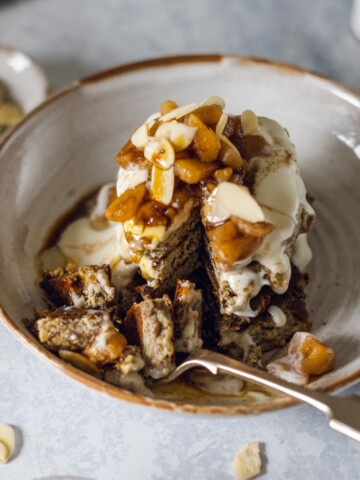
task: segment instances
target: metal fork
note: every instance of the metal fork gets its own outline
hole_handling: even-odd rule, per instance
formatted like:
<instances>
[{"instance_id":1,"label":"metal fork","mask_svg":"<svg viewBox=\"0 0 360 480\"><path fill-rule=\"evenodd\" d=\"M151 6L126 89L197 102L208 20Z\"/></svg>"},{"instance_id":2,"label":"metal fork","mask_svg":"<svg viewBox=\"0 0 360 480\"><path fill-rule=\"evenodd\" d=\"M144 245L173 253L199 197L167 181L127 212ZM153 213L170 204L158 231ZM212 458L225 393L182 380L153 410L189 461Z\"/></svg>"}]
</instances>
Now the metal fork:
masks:
<instances>
[{"instance_id":1,"label":"metal fork","mask_svg":"<svg viewBox=\"0 0 360 480\"><path fill-rule=\"evenodd\" d=\"M265 372L240 362L221 354L204 349L199 349L195 351L166 378L154 382L154 384L163 384L170 383L183 373L188 370L195 367L202 367L207 369L213 374L223 372L266 386L295 398L303 402L307 403L321 411L330 419L330 427L360 442L360 396L355 395L340 397L332 396L326 393L301 387L278 378Z\"/></svg>"}]
</instances>

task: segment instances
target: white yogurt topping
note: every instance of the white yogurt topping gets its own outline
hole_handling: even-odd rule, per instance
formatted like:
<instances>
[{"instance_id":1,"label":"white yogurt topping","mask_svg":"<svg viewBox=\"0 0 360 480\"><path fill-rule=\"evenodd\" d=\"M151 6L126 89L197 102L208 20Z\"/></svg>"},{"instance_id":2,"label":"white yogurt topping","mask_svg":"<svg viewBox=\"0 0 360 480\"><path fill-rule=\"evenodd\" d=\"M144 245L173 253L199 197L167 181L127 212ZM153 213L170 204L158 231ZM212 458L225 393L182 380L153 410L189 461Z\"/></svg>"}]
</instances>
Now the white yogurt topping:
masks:
<instances>
[{"instance_id":1,"label":"white yogurt topping","mask_svg":"<svg viewBox=\"0 0 360 480\"><path fill-rule=\"evenodd\" d=\"M307 234L300 234L297 239L294 245L293 249L292 262L299 268L301 272L305 272L307 267L310 262L312 258L312 252L308 243Z\"/></svg>"}]
</instances>

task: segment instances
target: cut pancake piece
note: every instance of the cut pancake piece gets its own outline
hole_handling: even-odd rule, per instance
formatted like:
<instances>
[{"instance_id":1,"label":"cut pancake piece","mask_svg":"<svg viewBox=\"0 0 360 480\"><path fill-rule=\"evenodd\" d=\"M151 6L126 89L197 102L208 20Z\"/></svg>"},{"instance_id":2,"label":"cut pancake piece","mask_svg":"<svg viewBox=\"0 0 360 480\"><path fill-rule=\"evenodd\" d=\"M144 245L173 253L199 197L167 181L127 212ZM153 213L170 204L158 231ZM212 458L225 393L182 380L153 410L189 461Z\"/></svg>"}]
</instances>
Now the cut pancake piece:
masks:
<instances>
[{"instance_id":1,"label":"cut pancake piece","mask_svg":"<svg viewBox=\"0 0 360 480\"><path fill-rule=\"evenodd\" d=\"M176 352L190 353L197 348L201 348L203 344L202 335L202 311L203 303L201 290L197 290L194 283L187 280L178 280L173 303L174 312L175 348Z\"/></svg>"},{"instance_id":2,"label":"cut pancake piece","mask_svg":"<svg viewBox=\"0 0 360 480\"><path fill-rule=\"evenodd\" d=\"M40 285L46 292L53 303L59 307L66 305L81 308L105 308L111 305L116 299L116 291L111 282L111 270L109 265L104 265L100 266L94 265L79 267L68 265L65 270L59 268L54 271L45 271Z\"/></svg>"},{"instance_id":3,"label":"cut pancake piece","mask_svg":"<svg viewBox=\"0 0 360 480\"><path fill-rule=\"evenodd\" d=\"M127 313L124 321L122 325L122 331L130 344L139 345L145 362L145 375L157 379L165 377L175 368L175 353L173 339L174 334L173 319L173 310L170 298L166 294L161 298L144 300L143 302L133 305Z\"/></svg>"}]
</instances>

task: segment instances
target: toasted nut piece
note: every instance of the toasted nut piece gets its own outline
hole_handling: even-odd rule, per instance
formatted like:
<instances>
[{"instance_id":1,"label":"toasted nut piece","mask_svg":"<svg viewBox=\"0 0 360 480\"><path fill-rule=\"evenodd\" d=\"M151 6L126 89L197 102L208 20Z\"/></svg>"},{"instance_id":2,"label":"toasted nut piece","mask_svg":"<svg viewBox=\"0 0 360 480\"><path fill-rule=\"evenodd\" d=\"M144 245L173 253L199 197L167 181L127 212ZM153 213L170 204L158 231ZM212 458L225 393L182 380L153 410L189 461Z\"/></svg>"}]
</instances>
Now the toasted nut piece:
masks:
<instances>
[{"instance_id":1,"label":"toasted nut piece","mask_svg":"<svg viewBox=\"0 0 360 480\"><path fill-rule=\"evenodd\" d=\"M254 222L256 223L249 222L236 216L231 216L231 220L235 223L241 233L255 237L259 237L260 238L264 237L272 232L275 228L275 226L271 224L264 221L260 222Z\"/></svg>"},{"instance_id":2,"label":"toasted nut piece","mask_svg":"<svg viewBox=\"0 0 360 480\"><path fill-rule=\"evenodd\" d=\"M228 141L231 143L226 137L222 136L221 143L221 149L219 155L219 160L224 164L230 167L234 170L238 170L244 165L244 161L240 153L237 149L233 144L229 145Z\"/></svg>"},{"instance_id":3,"label":"toasted nut piece","mask_svg":"<svg viewBox=\"0 0 360 480\"><path fill-rule=\"evenodd\" d=\"M23 115L22 111L21 111L20 107L14 104L6 103L2 103L4 104L0 104L0 126L11 127L15 125L22 119Z\"/></svg>"},{"instance_id":4,"label":"toasted nut piece","mask_svg":"<svg viewBox=\"0 0 360 480\"><path fill-rule=\"evenodd\" d=\"M15 447L15 436L14 429L10 425L2 424L0 427L0 464L5 463L12 457Z\"/></svg>"},{"instance_id":5,"label":"toasted nut piece","mask_svg":"<svg viewBox=\"0 0 360 480\"><path fill-rule=\"evenodd\" d=\"M288 345L288 355L290 359L294 358L294 363L296 370L309 375L322 375L334 369L335 365L335 355L334 351L319 340L313 335L306 332L297 332Z\"/></svg>"},{"instance_id":6,"label":"toasted nut piece","mask_svg":"<svg viewBox=\"0 0 360 480\"><path fill-rule=\"evenodd\" d=\"M210 96L202 102L201 102L200 106L217 105L219 105L223 110L225 107L225 102L221 97L217 96Z\"/></svg>"},{"instance_id":7,"label":"toasted nut piece","mask_svg":"<svg viewBox=\"0 0 360 480\"><path fill-rule=\"evenodd\" d=\"M207 163L212 162L216 160L219 153L221 147L220 140L212 129L207 127L199 118L192 114L187 118L187 124L193 127L197 127L197 130L195 134L193 143L193 147L196 153L200 160Z\"/></svg>"},{"instance_id":8,"label":"toasted nut piece","mask_svg":"<svg viewBox=\"0 0 360 480\"><path fill-rule=\"evenodd\" d=\"M242 113L241 118L241 124L243 135L247 135L252 133L257 130L259 125L258 123L258 119L254 112L250 110L246 110Z\"/></svg>"},{"instance_id":9,"label":"toasted nut piece","mask_svg":"<svg viewBox=\"0 0 360 480\"><path fill-rule=\"evenodd\" d=\"M181 107L176 108L168 113L164 115L163 115L158 119L162 122L168 122L172 120L181 118L188 114L197 108L197 104L196 103L192 103Z\"/></svg>"},{"instance_id":10,"label":"toasted nut piece","mask_svg":"<svg viewBox=\"0 0 360 480\"><path fill-rule=\"evenodd\" d=\"M168 123L164 123L160 125L156 132L155 137L161 137L169 139L174 148L175 152L181 151L185 149L190 145L193 140L196 131L196 127L191 127L182 123L175 121Z\"/></svg>"},{"instance_id":11,"label":"toasted nut piece","mask_svg":"<svg viewBox=\"0 0 360 480\"><path fill-rule=\"evenodd\" d=\"M83 355L72 351L64 350L59 350L58 353L60 357L65 361L85 372L94 376L101 377L101 372L97 365L93 362Z\"/></svg>"},{"instance_id":12,"label":"toasted nut piece","mask_svg":"<svg viewBox=\"0 0 360 480\"><path fill-rule=\"evenodd\" d=\"M258 442L248 442L235 454L234 463L234 474L238 480L248 480L254 477L260 473L261 469L261 460L259 452L259 446Z\"/></svg>"},{"instance_id":13,"label":"toasted nut piece","mask_svg":"<svg viewBox=\"0 0 360 480\"><path fill-rule=\"evenodd\" d=\"M124 168L128 168L129 164L136 164L140 167L142 164L146 168L145 164L149 164L149 162L145 159L143 151L139 149L132 144L130 139L123 147L117 155L116 160L119 165Z\"/></svg>"},{"instance_id":14,"label":"toasted nut piece","mask_svg":"<svg viewBox=\"0 0 360 480\"><path fill-rule=\"evenodd\" d=\"M112 328L102 332L96 336L94 340L90 345L86 347L83 353L94 363L101 367L106 364L112 362L120 357L127 345L127 341L125 337L114 328Z\"/></svg>"},{"instance_id":15,"label":"toasted nut piece","mask_svg":"<svg viewBox=\"0 0 360 480\"><path fill-rule=\"evenodd\" d=\"M125 191L122 195L112 202L105 212L105 216L108 220L116 222L124 222L134 217L147 192L146 186L144 182L133 188Z\"/></svg>"},{"instance_id":16,"label":"toasted nut piece","mask_svg":"<svg viewBox=\"0 0 360 480\"><path fill-rule=\"evenodd\" d=\"M177 108L178 108L178 106L174 101L168 100L161 105L160 111L161 115L161 116L165 115Z\"/></svg>"},{"instance_id":17,"label":"toasted nut piece","mask_svg":"<svg viewBox=\"0 0 360 480\"><path fill-rule=\"evenodd\" d=\"M169 205L171 201L173 195L174 189L174 167L164 170L154 165L152 171L151 198L160 202L165 205Z\"/></svg>"},{"instance_id":18,"label":"toasted nut piece","mask_svg":"<svg viewBox=\"0 0 360 480\"><path fill-rule=\"evenodd\" d=\"M202 180L203 180L210 176L217 169L219 165L215 162L211 163L204 163L194 158L186 158L175 161L175 175L179 178L186 183L191 184L195 184Z\"/></svg>"},{"instance_id":19,"label":"toasted nut piece","mask_svg":"<svg viewBox=\"0 0 360 480\"><path fill-rule=\"evenodd\" d=\"M189 115L194 114L198 118L206 125L216 125L221 117L223 112L221 107L219 105L213 104L212 105L200 106ZM187 122L186 116L185 118L185 122Z\"/></svg>"},{"instance_id":20,"label":"toasted nut piece","mask_svg":"<svg viewBox=\"0 0 360 480\"><path fill-rule=\"evenodd\" d=\"M144 154L145 158L149 160L156 166L161 169L168 169L174 165L175 159L175 154L174 149L170 142L165 138L150 138L147 143L144 150Z\"/></svg>"},{"instance_id":21,"label":"toasted nut piece","mask_svg":"<svg viewBox=\"0 0 360 480\"><path fill-rule=\"evenodd\" d=\"M215 180L219 183L229 180L233 173L233 169L229 167L226 168L217 170L214 172L214 176Z\"/></svg>"},{"instance_id":22,"label":"toasted nut piece","mask_svg":"<svg viewBox=\"0 0 360 480\"><path fill-rule=\"evenodd\" d=\"M216 193L215 202L220 202L230 214L253 223L265 221L264 213L261 207L246 187L228 182L224 182L219 185Z\"/></svg>"}]
</instances>

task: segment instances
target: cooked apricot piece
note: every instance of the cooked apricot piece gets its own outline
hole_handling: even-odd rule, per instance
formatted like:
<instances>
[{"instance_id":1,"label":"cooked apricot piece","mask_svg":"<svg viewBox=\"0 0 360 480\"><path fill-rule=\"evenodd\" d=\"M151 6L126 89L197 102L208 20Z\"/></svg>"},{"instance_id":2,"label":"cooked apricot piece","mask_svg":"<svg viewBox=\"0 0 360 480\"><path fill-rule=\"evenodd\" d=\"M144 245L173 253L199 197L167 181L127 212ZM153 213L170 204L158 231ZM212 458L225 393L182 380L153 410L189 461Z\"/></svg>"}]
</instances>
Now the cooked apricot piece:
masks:
<instances>
[{"instance_id":1,"label":"cooked apricot piece","mask_svg":"<svg viewBox=\"0 0 360 480\"><path fill-rule=\"evenodd\" d=\"M127 190L119 197L114 200L107 209L105 213L105 216L108 220L116 222L124 222L130 219L136 215L137 211L143 200L147 192L146 186L144 182L134 188Z\"/></svg>"},{"instance_id":2,"label":"cooked apricot piece","mask_svg":"<svg viewBox=\"0 0 360 480\"><path fill-rule=\"evenodd\" d=\"M202 180L203 180L210 176L217 169L219 165L215 162L211 163L204 163L194 158L186 158L175 161L175 175L183 181L188 184L195 184Z\"/></svg>"},{"instance_id":3,"label":"cooked apricot piece","mask_svg":"<svg viewBox=\"0 0 360 480\"><path fill-rule=\"evenodd\" d=\"M194 127L197 127L194 137L193 144L193 148L196 154L200 160L207 163L212 162L216 160L220 151L221 146L220 141L218 137L212 129L208 127L194 114L190 114L187 119L187 124Z\"/></svg>"},{"instance_id":4,"label":"cooked apricot piece","mask_svg":"<svg viewBox=\"0 0 360 480\"><path fill-rule=\"evenodd\" d=\"M164 211L168 208L164 204L159 202L155 200L150 200L143 203L139 208L136 214L135 223L136 224L151 226L163 225L167 225L167 218Z\"/></svg>"},{"instance_id":5,"label":"cooked apricot piece","mask_svg":"<svg viewBox=\"0 0 360 480\"><path fill-rule=\"evenodd\" d=\"M334 351L311 334L304 334L306 335L301 344L300 355L302 356L300 369L303 373L317 375L321 375L330 371L335 367L335 355ZM289 348L289 356L294 354L293 350L296 345L292 346L290 341Z\"/></svg>"},{"instance_id":6,"label":"cooked apricot piece","mask_svg":"<svg viewBox=\"0 0 360 480\"><path fill-rule=\"evenodd\" d=\"M221 106L214 104L213 105L201 106L192 112L193 116L194 115L204 124L208 126L217 124L223 112ZM187 119L185 116L185 123L187 123Z\"/></svg>"},{"instance_id":7,"label":"cooked apricot piece","mask_svg":"<svg viewBox=\"0 0 360 480\"><path fill-rule=\"evenodd\" d=\"M168 113L176 108L178 108L178 106L174 101L168 100L162 103L160 110L161 115L164 115Z\"/></svg>"},{"instance_id":8,"label":"cooked apricot piece","mask_svg":"<svg viewBox=\"0 0 360 480\"><path fill-rule=\"evenodd\" d=\"M92 344L85 348L83 353L93 362L100 367L119 358L122 354L127 345L127 341L125 337L114 328L113 330L109 330L101 333L96 337Z\"/></svg>"},{"instance_id":9,"label":"cooked apricot piece","mask_svg":"<svg viewBox=\"0 0 360 480\"><path fill-rule=\"evenodd\" d=\"M215 180L219 183L228 181L231 177L233 173L233 169L229 167L227 167L223 169L219 169L214 172L214 176Z\"/></svg>"}]
</instances>

